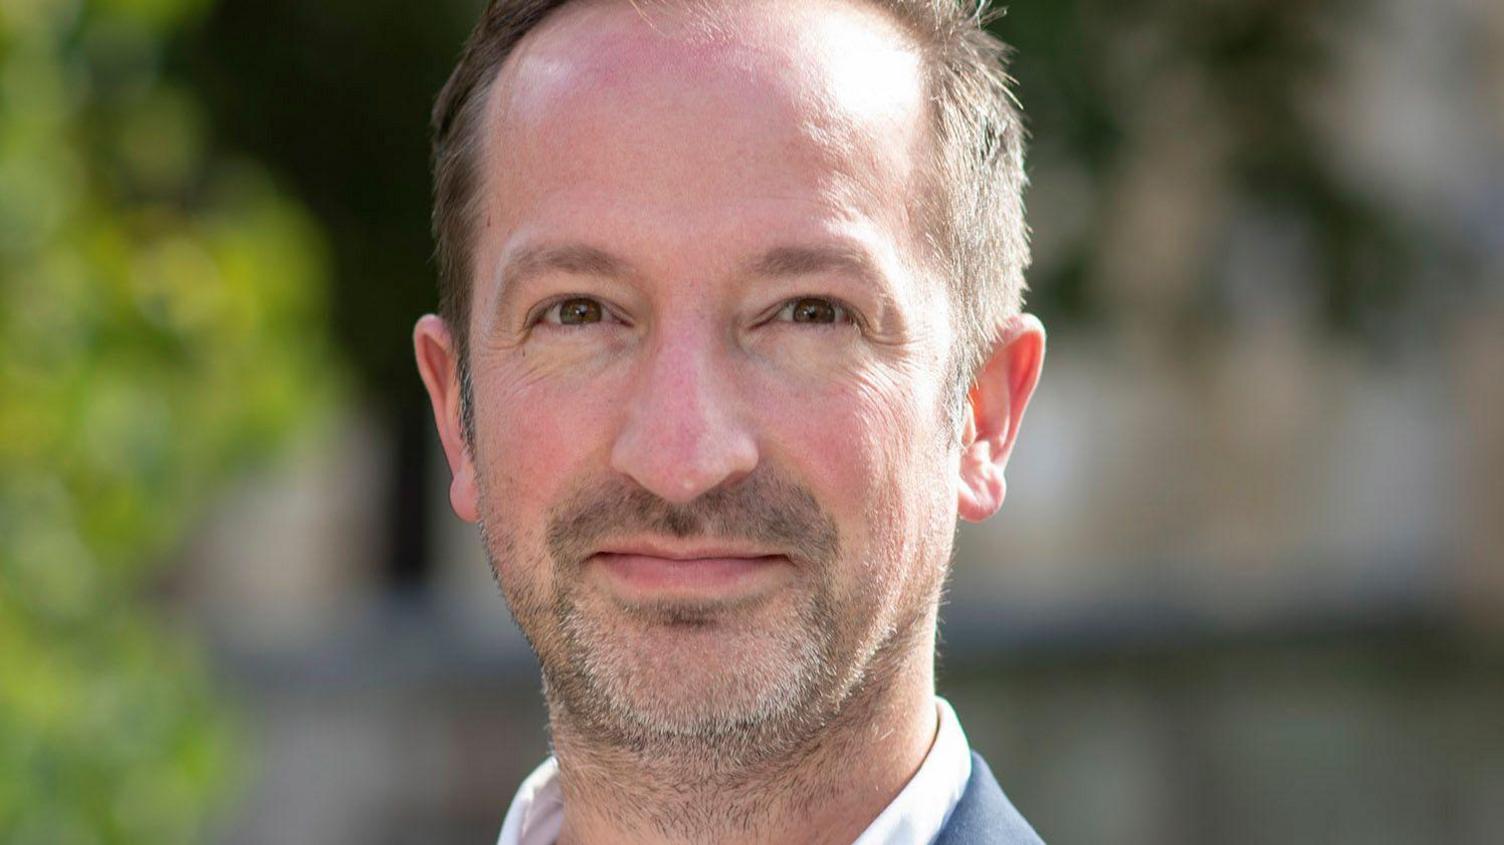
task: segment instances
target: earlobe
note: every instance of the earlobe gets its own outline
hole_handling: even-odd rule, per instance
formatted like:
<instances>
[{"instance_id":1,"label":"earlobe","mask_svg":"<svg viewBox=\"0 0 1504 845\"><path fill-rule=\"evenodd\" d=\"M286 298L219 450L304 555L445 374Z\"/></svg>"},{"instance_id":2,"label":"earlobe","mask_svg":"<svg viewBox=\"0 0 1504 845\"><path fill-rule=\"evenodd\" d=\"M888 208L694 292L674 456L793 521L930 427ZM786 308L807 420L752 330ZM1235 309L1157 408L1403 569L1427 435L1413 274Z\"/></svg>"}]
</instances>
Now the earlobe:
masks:
<instances>
[{"instance_id":1,"label":"earlobe","mask_svg":"<svg viewBox=\"0 0 1504 845\"><path fill-rule=\"evenodd\" d=\"M474 523L478 521L478 500L474 479L473 463L467 457L462 468L454 469L450 490L450 498L451 508L459 518L467 522Z\"/></svg>"},{"instance_id":2,"label":"earlobe","mask_svg":"<svg viewBox=\"0 0 1504 845\"><path fill-rule=\"evenodd\" d=\"M969 450L962 455L958 498L958 516L968 521L979 522L988 518L1000 508L1006 492L1006 483L1002 469L985 456L977 454L977 450Z\"/></svg>"},{"instance_id":3,"label":"earlobe","mask_svg":"<svg viewBox=\"0 0 1504 845\"><path fill-rule=\"evenodd\" d=\"M414 348L419 372L430 400L438 432L452 475L450 502L455 514L469 523L478 520L478 501L473 460L463 430L459 362L448 327L440 317L430 314L419 319L414 330Z\"/></svg>"},{"instance_id":4,"label":"earlobe","mask_svg":"<svg viewBox=\"0 0 1504 845\"><path fill-rule=\"evenodd\" d=\"M1006 493L1005 469L1025 410L1037 384L1044 358L1045 336L1042 324L1033 315L1021 314L1011 319L979 370L967 398L967 415L958 470L958 515L969 521L981 521L991 516L1000 508Z\"/></svg>"}]
</instances>

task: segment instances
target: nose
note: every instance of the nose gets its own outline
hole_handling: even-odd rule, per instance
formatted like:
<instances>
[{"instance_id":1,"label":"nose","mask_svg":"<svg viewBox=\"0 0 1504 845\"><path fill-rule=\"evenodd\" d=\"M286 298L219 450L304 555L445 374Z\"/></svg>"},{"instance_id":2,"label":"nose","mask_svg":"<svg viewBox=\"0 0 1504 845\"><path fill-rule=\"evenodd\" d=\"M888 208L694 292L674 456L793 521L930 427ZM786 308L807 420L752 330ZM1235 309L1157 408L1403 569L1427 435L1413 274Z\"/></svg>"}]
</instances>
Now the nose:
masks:
<instances>
[{"instance_id":1,"label":"nose","mask_svg":"<svg viewBox=\"0 0 1504 845\"><path fill-rule=\"evenodd\" d=\"M706 340L683 337L658 343L643 364L611 453L612 468L666 501L682 505L719 486L732 483L750 473L758 464L759 452L754 434L744 423L742 403L737 400L735 385L723 356Z\"/></svg>"}]
</instances>

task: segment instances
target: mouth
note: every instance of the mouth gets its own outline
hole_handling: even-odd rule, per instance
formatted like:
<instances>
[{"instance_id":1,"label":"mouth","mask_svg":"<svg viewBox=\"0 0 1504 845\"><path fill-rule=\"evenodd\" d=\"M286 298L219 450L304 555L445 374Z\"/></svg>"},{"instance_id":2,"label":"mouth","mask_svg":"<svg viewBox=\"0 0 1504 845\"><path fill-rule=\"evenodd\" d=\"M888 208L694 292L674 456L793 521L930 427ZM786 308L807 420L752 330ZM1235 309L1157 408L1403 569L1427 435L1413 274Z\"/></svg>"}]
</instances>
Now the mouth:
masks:
<instances>
[{"instance_id":1,"label":"mouth","mask_svg":"<svg viewBox=\"0 0 1504 845\"><path fill-rule=\"evenodd\" d=\"M606 548L586 560L586 567L598 570L620 598L633 602L675 600L702 602L742 599L771 588L793 572L794 566L786 555L732 546L675 547L651 544L633 544Z\"/></svg>"}]
</instances>

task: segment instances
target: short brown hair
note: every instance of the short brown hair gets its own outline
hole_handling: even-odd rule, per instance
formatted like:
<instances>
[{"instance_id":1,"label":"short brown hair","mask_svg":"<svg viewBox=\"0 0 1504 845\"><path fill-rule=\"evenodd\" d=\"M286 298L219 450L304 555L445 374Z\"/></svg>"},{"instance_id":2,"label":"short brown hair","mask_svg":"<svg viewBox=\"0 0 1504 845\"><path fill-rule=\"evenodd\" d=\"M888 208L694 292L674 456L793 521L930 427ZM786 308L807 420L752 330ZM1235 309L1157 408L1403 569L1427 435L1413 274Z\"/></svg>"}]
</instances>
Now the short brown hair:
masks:
<instances>
[{"instance_id":1,"label":"short brown hair","mask_svg":"<svg viewBox=\"0 0 1504 845\"><path fill-rule=\"evenodd\" d=\"M924 237L946 275L955 307L960 345L953 355L955 388L968 384L1004 320L1021 308L1029 249L1022 201L1024 132L1005 66L1010 49L986 31L988 0L861 0L887 12L913 36L924 54L937 150L932 170L935 189ZM439 275L439 312L451 330L460 364L467 433L469 429L468 327L481 140L487 91L518 42L556 10L573 0L491 0L465 45L459 63L441 91L433 111L434 227Z\"/></svg>"}]
</instances>

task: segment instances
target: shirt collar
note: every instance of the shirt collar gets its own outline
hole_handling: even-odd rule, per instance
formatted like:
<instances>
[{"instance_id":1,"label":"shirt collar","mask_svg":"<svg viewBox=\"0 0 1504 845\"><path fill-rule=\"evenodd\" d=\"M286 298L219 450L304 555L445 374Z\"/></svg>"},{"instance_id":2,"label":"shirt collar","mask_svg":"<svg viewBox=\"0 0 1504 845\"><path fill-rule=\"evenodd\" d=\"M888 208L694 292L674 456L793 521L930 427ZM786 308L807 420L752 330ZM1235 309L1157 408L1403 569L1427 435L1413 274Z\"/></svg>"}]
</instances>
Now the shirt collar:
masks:
<instances>
[{"instance_id":1,"label":"shirt collar","mask_svg":"<svg viewBox=\"0 0 1504 845\"><path fill-rule=\"evenodd\" d=\"M939 725L933 745L919 769L900 792L855 841L852 845L927 845L937 836L961 798L971 775L972 764L969 745L952 707L942 698L936 697Z\"/></svg>"},{"instance_id":2,"label":"shirt collar","mask_svg":"<svg viewBox=\"0 0 1504 845\"><path fill-rule=\"evenodd\" d=\"M936 697L938 728L934 742L919 769L900 792L855 841L852 845L926 845L938 835L960 799L970 778L972 768L969 745L952 708L943 698ZM562 826L563 806L556 759L551 756L522 783L506 815L497 845L554 845Z\"/></svg>"},{"instance_id":3,"label":"shirt collar","mask_svg":"<svg viewBox=\"0 0 1504 845\"><path fill-rule=\"evenodd\" d=\"M558 766L556 758L549 756L521 785L505 817L497 845L554 845L562 826L563 816L562 794L558 778Z\"/></svg>"}]
</instances>

